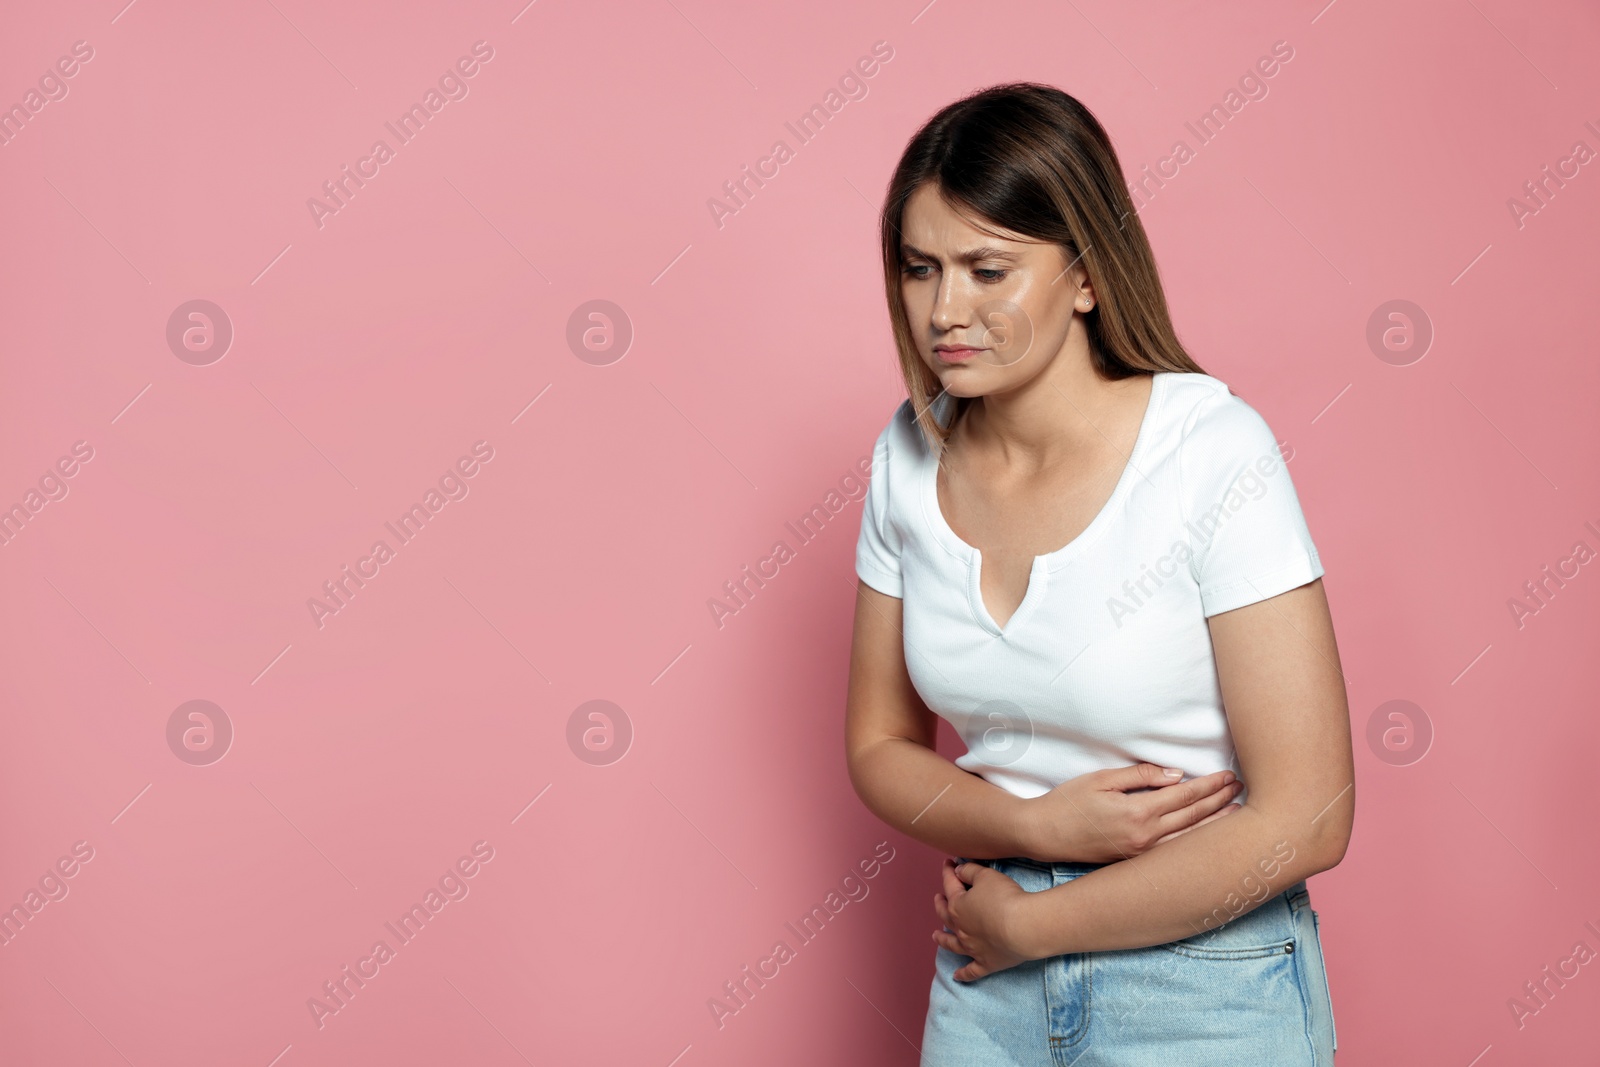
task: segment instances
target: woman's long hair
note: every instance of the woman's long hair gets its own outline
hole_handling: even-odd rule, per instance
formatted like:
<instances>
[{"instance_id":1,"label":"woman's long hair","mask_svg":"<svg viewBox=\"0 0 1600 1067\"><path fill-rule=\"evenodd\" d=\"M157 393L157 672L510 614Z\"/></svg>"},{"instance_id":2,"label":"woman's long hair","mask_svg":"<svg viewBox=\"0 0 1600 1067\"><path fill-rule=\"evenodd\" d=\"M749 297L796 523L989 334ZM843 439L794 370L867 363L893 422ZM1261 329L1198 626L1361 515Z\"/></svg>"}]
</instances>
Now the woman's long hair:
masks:
<instances>
[{"instance_id":1,"label":"woman's long hair","mask_svg":"<svg viewBox=\"0 0 1600 1067\"><path fill-rule=\"evenodd\" d=\"M1203 372L1176 337L1150 244L1128 193L1118 159L1103 126L1081 102L1055 87L1027 82L998 85L972 93L940 110L909 140L891 180L880 224L887 299L902 373L924 435L940 449L974 398L955 397L950 418L942 425L930 411L943 387L918 355L902 297L902 222L908 198L925 183L934 183L944 200L965 214L1027 236L1060 245L1069 264L1081 263L1095 289L1095 306L1084 315L1094 365L1103 378L1116 379L1158 371Z\"/></svg>"}]
</instances>

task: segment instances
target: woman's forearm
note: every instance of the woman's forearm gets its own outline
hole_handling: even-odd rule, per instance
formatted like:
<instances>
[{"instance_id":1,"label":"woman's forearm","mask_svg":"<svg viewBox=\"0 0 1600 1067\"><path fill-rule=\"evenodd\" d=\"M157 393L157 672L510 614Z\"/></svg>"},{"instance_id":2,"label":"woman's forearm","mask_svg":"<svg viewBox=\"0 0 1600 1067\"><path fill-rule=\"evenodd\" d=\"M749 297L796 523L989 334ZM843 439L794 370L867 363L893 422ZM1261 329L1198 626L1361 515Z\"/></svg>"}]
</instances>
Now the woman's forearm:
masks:
<instances>
[{"instance_id":1,"label":"woman's forearm","mask_svg":"<svg viewBox=\"0 0 1600 1067\"><path fill-rule=\"evenodd\" d=\"M1330 811L1314 824L1300 815L1269 814L1246 805L1227 818L1199 827L1133 859L1116 862L1058 886L1020 897L1011 923L1012 939L1023 955L1037 959L1061 954L1139 948L1178 940L1210 930L1250 910L1282 890L1339 862L1348 839L1348 820L1343 811Z\"/></svg>"},{"instance_id":2,"label":"woman's forearm","mask_svg":"<svg viewBox=\"0 0 1600 1067\"><path fill-rule=\"evenodd\" d=\"M988 859L1028 855L1031 842L1025 822L1024 799L960 768L934 750L906 738L889 737L874 742L849 760L849 771L854 788L866 806L883 821L911 837L951 855L975 859Z\"/></svg>"}]
</instances>

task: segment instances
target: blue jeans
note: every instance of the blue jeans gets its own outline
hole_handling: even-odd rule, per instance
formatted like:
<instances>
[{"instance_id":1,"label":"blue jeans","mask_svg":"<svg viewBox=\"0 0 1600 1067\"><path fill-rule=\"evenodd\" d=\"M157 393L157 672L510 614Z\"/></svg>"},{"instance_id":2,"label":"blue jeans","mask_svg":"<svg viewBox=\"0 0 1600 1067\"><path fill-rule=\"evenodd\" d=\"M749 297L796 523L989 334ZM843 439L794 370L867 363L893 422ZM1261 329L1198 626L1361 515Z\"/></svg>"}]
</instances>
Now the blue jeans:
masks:
<instances>
[{"instance_id":1,"label":"blue jeans","mask_svg":"<svg viewBox=\"0 0 1600 1067\"><path fill-rule=\"evenodd\" d=\"M1314 911L1304 881L1276 893L1253 910L1189 938L1141 949L1061 955L1022 964L966 983L952 977L970 958L939 946L922 1047L921 1067L1195 1067L1252 1065L1330 1067L1336 1047L1331 1002ZM1097 869L1099 865L1013 859L975 860L1014 879L1028 892L1044 891Z\"/></svg>"}]
</instances>

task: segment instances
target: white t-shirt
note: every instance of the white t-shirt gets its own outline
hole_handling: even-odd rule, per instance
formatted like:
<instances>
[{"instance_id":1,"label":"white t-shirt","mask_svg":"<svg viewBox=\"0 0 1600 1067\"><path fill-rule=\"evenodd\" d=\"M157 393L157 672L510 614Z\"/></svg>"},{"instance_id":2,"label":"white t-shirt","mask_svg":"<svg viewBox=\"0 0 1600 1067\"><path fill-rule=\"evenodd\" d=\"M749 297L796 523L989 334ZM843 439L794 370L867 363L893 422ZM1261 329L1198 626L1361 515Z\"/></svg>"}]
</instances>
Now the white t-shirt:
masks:
<instances>
[{"instance_id":1,"label":"white t-shirt","mask_svg":"<svg viewBox=\"0 0 1600 1067\"><path fill-rule=\"evenodd\" d=\"M935 457L912 418L911 401L903 401L876 442L857 547L856 574L870 587L903 600L904 649L910 679L927 706L950 723L969 748L955 764L1021 797L1035 797L1082 773L1145 761L1184 770L1188 778L1237 767L1206 619L1309 583L1324 573L1274 436L1262 417L1217 379L1204 374L1157 372L1132 456L1102 512L1067 546L1034 559L1026 595L1002 631L989 614L980 594L981 554L952 531L937 504ZM954 400L946 393L934 407L942 425Z\"/></svg>"}]
</instances>

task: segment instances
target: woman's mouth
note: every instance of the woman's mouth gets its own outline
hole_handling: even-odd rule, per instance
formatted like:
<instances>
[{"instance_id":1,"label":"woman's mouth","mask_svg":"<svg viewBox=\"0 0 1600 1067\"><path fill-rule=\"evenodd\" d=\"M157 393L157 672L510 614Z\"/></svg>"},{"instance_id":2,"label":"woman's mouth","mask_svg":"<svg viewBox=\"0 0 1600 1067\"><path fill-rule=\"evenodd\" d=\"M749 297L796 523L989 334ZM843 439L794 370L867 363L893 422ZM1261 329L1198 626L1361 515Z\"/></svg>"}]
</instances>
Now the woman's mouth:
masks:
<instances>
[{"instance_id":1,"label":"woman's mouth","mask_svg":"<svg viewBox=\"0 0 1600 1067\"><path fill-rule=\"evenodd\" d=\"M965 363L984 349L965 346L949 346L942 345L934 347L934 352L939 361L948 364Z\"/></svg>"}]
</instances>

